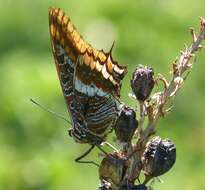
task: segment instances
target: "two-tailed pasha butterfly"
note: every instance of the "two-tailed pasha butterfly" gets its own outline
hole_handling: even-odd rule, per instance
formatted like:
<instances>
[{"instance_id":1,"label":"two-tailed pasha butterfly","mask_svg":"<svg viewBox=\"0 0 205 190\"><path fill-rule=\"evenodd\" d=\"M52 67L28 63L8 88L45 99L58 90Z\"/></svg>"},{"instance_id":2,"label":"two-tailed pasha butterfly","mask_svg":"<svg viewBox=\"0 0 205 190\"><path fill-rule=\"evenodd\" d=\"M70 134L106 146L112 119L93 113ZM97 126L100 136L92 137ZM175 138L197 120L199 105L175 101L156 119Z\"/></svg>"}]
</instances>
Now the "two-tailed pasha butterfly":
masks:
<instances>
[{"instance_id":1,"label":"two-tailed pasha butterfly","mask_svg":"<svg viewBox=\"0 0 205 190\"><path fill-rule=\"evenodd\" d=\"M111 51L107 53L103 52L103 50L99 51L83 40L83 39L78 33L70 20L60 8L49 8L49 24L52 48L56 67L62 89L67 106L72 122L72 127L69 131L70 136L74 138L76 142L83 143L88 143L92 145L90 151L94 146L99 145L104 141L107 135L113 128L119 115L120 107L120 103L118 99L120 95L121 82L127 71L126 67L120 66L112 59Z\"/></svg>"}]
</instances>

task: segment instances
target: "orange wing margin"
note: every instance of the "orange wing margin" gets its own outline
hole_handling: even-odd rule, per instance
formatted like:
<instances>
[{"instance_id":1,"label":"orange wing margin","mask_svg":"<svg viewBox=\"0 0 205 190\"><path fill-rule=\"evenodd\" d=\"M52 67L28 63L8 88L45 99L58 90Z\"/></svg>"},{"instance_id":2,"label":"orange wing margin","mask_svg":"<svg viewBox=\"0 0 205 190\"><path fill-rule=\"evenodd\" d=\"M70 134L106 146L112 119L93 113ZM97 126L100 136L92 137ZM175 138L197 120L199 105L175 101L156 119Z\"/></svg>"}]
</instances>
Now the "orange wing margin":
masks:
<instances>
[{"instance_id":1,"label":"orange wing margin","mask_svg":"<svg viewBox=\"0 0 205 190\"><path fill-rule=\"evenodd\" d=\"M127 72L127 67L118 65L118 63L114 61L111 55L111 52L107 53L98 50L94 48L89 44L83 40L76 30L74 25L72 24L70 20L60 8L50 8L49 12L50 34L53 41L61 45L64 49L66 53L73 63L77 64L77 60L78 60L80 56L81 64L78 69L77 76L84 84L89 85L93 83L99 88L106 92L119 96L121 85L121 81Z\"/></svg>"}]
</instances>

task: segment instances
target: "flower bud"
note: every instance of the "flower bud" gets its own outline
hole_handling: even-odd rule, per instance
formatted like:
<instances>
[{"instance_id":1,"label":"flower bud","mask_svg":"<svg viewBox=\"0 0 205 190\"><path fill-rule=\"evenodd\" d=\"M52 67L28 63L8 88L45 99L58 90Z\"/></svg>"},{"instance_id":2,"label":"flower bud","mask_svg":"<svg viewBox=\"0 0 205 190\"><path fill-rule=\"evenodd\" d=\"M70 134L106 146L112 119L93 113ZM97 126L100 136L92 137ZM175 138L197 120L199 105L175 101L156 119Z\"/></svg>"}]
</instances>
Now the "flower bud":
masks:
<instances>
[{"instance_id":1,"label":"flower bud","mask_svg":"<svg viewBox=\"0 0 205 190\"><path fill-rule=\"evenodd\" d=\"M118 156L118 155L114 153L115 154L110 154L105 157L102 161L99 168L99 175L101 180L104 180L108 182L113 183L116 185L118 185L121 181L123 177L123 173L125 169L125 160L124 160Z\"/></svg>"},{"instance_id":2,"label":"flower bud","mask_svg":"<svg viewBox=\"0 0 205 190\"><path fill-rule=\"evenodd\" d=\"M131 108L127 106L124 106L121 111L120 114L119 118L117 119L116 124L114 130L115 128L115 133L117 137L117 141L118 140L122 143L129 143L131 140L138 126L138 121L136 119L136 115L135 111Z\"/></svg>"},{"instance_id":3,"label":"flower bud","mask_svg":"<svg viewBox=\"0 0 205 190\"><path fill-rule=\"evenodd\" d=\"M175 162L176 158L176 149L174 144L171 140L167 139L163 139L163 140L159 137L154 137L152 140L147 143L146 148L144 152L141 160L142 160L143 169L144 171L146 176L156 177L162 175L171 169Z\"/></svg>"},{"instance_id":4,"label":"flower bud","mask_svg":"<svg viewBox=\"0 0 205 190\"><path fill-rule=\"evenodd\" d=\"M145 101L149 96L153 88L155 83L153 77L154 73L152 68L145 66L141 65L136 68L136 69L133 73L132 79L131 82L131 86L132 90L136 97L139 101Z\"/></svg>"}]
</instances>

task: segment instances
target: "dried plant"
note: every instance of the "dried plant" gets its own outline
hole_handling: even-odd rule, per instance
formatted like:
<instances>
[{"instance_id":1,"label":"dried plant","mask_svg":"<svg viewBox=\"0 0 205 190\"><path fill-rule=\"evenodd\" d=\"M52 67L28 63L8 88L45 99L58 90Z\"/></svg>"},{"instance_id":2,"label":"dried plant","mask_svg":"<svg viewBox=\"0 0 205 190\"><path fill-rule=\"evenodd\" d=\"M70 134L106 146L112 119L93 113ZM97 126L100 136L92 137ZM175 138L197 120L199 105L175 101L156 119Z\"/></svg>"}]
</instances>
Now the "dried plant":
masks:
<instances>
[{"instance_id":1,"label":"dried plant","mask_svg":"<svg viewBox=\"0 0 205 190\"><path fill-rule=\"evenodd\" d=\"M193 28L190 29L193 41L190 47L185 46L185 48L177 59L172 63L171 80L167 80L162 74L154 78L154 74L152 68L145 66L140 66L134 71L132 80L131 81L131 86L134 93L129 96L139 102L139 112L140 117L138 122L135 118L136 116L133 109L126 106L121 113L119 122L116 124L115 131L117 138L122 143L122 149L105 156L99 168L100 184L99 189L104 190L118 190L116 189L125 190L142 190L151 188L148 182L152 179L161 175L168 171L172 167L175 162L176 156L176 150L173 142L168 139L162 139L159 137L155 137L150 140L150 137L154 135L156 132L157 123L160 118L165 117L172 107L172 101L176 94L184 83L187 76L191 70L194 63L195 54L199 52L203 47L201 44L205 37L205 19L200 18L200 34L197 36ZM154 86L160 82L163 82L163 90L155 93L150 96L150 94ZM145 176L143 184L139 182L139 177L142 172Z\"/></svg>"}]
</instances>

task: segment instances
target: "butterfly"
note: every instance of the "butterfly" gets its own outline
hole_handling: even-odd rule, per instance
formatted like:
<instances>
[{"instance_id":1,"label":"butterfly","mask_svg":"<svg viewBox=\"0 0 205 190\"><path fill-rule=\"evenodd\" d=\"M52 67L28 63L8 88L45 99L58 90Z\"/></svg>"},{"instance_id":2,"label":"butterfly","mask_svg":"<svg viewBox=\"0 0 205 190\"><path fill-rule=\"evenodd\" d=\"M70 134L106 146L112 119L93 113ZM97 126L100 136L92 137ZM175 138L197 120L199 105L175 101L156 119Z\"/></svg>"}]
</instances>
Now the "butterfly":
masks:
<instances>
[{"instance_id":1,"label":"butterfly","mask_svg":"<svg viewBox=\"0 0 205 190\"><path fill-rule=\"evenodd\" d=\"M49 26L52 50L59 79L64 97L71 120L72 124L72 128L69 130L69 134L77 143L87 143L91 145L91 149L87 151L89 152L94 146L98 146L104 142L108 133L112 130L118 117L121 106L119 99L120 94L121 82L127 72L127 68L124 66L120 66L112 57L112 48L107 54L102 50L98 50L94 48L88 43L84 41L81 35L77 32L75 27L70 20L60 8L49 8ZM78 162L81 158L80 159L76 159Z\"/></svg>"}]
</instances>

